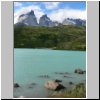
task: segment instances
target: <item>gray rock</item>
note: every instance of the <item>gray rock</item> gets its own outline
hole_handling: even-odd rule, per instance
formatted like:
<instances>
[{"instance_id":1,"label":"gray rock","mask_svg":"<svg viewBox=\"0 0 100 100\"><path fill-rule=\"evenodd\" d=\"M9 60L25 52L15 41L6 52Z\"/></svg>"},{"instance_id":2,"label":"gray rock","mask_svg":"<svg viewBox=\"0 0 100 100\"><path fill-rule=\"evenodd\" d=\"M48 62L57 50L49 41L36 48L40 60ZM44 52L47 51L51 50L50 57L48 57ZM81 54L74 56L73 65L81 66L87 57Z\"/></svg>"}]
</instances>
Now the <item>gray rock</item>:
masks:
<instances>
[{"instance_id":1,"label":"gray rock","mask_svg":"<svg viewBox=\"0 0 100 100\"><path fill-rule=\"evenodd\" d=\"M82 69L78 68L77 70L76 68L74 72L78 74L84 74L84 71Z\"/></svg>"},{"instance_id":2,"label":"gray rock","mask_svg":"<svg viewBox=\"0 0 100 100\"><path fill-rule=\"evenodd\" d=\"M62 77L67 78L74 78L66 75L65 75Z\"/></svg>"},{"instance_id":3,"label":"gray rock","mask_svg":"<svg viewBox=\"0 0 100 100\"><path fill-rule=\"evenodd\" d=\"M64 89L66 88L61 84L59 84L55 90L56 91L58 91Z\"/></svg>"},{"instance_id":4,"label":"gray rock","mask_svg":"<svg viewBox=\"0 0 100 100\"><path fill-rule=\"evenodd\" d=\"M34 87L30 86L28 88L32 89Z\"/></svg>"},{"instance_id":5,"label":"gray rock","mask_svg":"<svg viewBox=\"0 0 100 100\"><path fill-rule=\"evenodd\" d=\"M75 84L73 82L69 82L70 86L71 85Z\"/></svg>"},{"instance_id":6,"label":"gray rock","mask_svg":"<svg viewBox=\"0 0 100 100\"><path fill-rule=\"evenodd\" d=\"M38 77L43 78L50 78L50 76L48 75L41 75Z\"/></svg>"},{"instance_id":7,"label":"gray rock","mask_svg":"<svg viewBox=\"0 0 100 100\"><path fill-rule=\"evenodd\" d=\"M55 74L64 75L68 75L70 73L66 72L55 72Z\"/></svg>"},{"instance_id":8,"label":"gray rock","mask_svg":"<svg viewBox=\"0 0 100 100\"><path fill-rule=\"evenodd\" d=\"M45 86L45 88L52 90L58 91L62 89L66 89L65 88L62 84L59 84L59 83L52 80L48 81L47 81L44 86Z\"/></svg>"},{"instance_id":9,"label":"gray rock","mask_svg":"<svg viewBox=\"0 0 100 100\"><path fill-rule=\"evenodd\" d=\"M33 84L33 86L38 84L34 83L31 83L32 86Z\"/></svg>"},{"instance_id":10,"label":"gray rock","mask_svg":"<svg viewBox=\"0 0 100 100\"><path fill-rule=\"evenodd\" d=\"M56 79L55 82L59 82L57 83L62 82L62 80Z\"/></svg>"},{"instance_id":11,"label":"gray rock","mask_svg":"<svg viewBox=\"0 0 100 100\"><path fill-rule=\"evenodd\" d=\"M14 88L19 88L21 86L17 83L14 83Z\"/></svg>"}]
</instances>

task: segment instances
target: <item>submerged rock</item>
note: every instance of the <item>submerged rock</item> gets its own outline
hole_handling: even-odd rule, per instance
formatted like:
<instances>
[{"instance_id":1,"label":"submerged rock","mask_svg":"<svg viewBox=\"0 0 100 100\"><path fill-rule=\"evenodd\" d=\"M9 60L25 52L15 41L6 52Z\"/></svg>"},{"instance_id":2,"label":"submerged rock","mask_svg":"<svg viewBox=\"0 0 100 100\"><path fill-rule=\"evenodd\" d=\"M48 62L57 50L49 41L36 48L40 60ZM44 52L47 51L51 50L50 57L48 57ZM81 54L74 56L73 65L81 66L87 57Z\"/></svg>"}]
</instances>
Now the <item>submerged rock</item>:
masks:
<instances>
[{"instance_id":1,"label":"submerged rock","mask_svg":"<svg viewBox=\"0 0 100 100\"><path fill-rule=\"evenodd\" d=\"M50 78L50 76L48 75L41 75L38 77L43 78Z\"/></svg>"},{"instance_id":2,"label":"submerged rock","mask_svg":"<svg viewBox=\"0 0 100 100\"><path fill-rule=\"evenodd\" d=\"M70 74L67 72L55 72L55 74L64 75Z\"/></svg>"},{"instance_id":3,"label":"submerged rock","mask_svg":"<svg viewBox=\"0 0 100 100\"><path fill-rule=\"evenodd\" d=\"M62 77L67 78L74 78L66 75L65 75Z\"/></svg>"},{"instance_id":4,"label":"submerged rock","mask_svg":"<svg viewBox=\"0 0 100 100\"><path fill-rule=\"evenodd\" d=\"M73 82L69 82L70 86L71 85L75 84Z\"/></svg>"},{"instance_id":5,"label":"submerged rock","mask_svg":"<svg viewBox=\"0 0 100 100\"><path fill-rule=\"evenodd\" d=\"M84 75L86 72L87 71L83 71Z\"/></svg>"},{"instance_id":6,"label":"submerged rock","mask_svg":"<svg viewBox=\"0 0 100 100\"><path fill-rule=\"evenodd\" d=\"M33 84L33 86L38 84L34 83L31 83L32 86Z\"/></svg>"},{"instance_id":7,"label":"submerged rock","mask_svg":"<svg viewBox=\"0 0 100 100\"><path fill-rule=\"evenodd\" d=\"M78 74L84 74L86 72L81 69L79 67L77 70L76 68L74 72Z\"/></svg>"},{"instance_id":8,"label":"submerged rock","mask_svg":"<svg viewBox=\"0 0 100 100\"><path fill-rule=\"evenodd\" d=\"M32 88L36 85L38 84L35 83L31 83L28 88Z\"/></svg>"},{"instance_id":9,"label":"submerged rock","mask_svg":"<svg viewBox=\"0 0 100 100\"><path fill-rule=\"evenodd\" d=\"M59 82L57 83L62 82L62 80L56 79L55 82Z\"/></svg>"},{"instance_id":10,"label":"submerged rock","mask_svg":"<svg viewBox=\"0 0 100 100\"><path fill-rule=\"evenodd\" d=\"M27 87L30 88L34 88L31 86Z\"/></svg>"},{"instance_id":11,"label":"submerged rock","mask_svg":"<svg viewBox=\"0 0 100 100\"><path fill-rule=\"evenodd\" d=\"M14 88L19 88L21 86L17 83L14 83Z\"/></svg>"},{"instance_id":12,"label":"submerged rock","mask_svg":"<svg viewBox=\"0 0 100 100\"><path fill-rule=\"evenodd\" d=\"M45 88L52 90L53 90L57 91L65 88L62 84L59 84L59 83L52 80L48 81L47 81L44 86L45 86Z\"/></svg>"},{"instance_id":13,"label":"submerged rock","mask_svg":"<svg viewBox=\"0 0 100 100\"><path fill-rule=\"evenodd\" d=\"M70 74L67 72L63 73L66 74Z\"/></svg>"}]
</instances>

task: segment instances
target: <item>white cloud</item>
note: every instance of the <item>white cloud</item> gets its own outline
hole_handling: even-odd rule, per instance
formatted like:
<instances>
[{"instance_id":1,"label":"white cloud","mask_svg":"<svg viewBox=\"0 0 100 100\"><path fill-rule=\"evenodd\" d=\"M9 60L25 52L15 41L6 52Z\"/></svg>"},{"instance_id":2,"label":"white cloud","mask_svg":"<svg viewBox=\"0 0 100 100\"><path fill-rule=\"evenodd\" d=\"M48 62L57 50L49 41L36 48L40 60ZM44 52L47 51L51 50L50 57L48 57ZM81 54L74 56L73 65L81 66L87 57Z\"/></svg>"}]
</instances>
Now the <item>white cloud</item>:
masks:
<instances>
[{"instance_id":1,"label":"white cloud","mask_svg":"<svg viewBox=\"0 0 100 100\"><path fill-rule=\"evenodd\" d=\"M46 9L53 9L58 8L60 2L43 2L43 4L44 4Z\"/></svg>"},{"instance_id":2,"label":"white cloud","mask_svg":"<svg viewBox=\"0 0 100 100\"><path fill-rule=\"evenodd\" d=\"M17 7L21 7L22 5L22 3L18 2L14 2L14 6Z\"/></svg>"},{"instance_id":3,"label":"white cloud","mask_svg":"<svg viewBox=\"0 0 100 100\"><path fill-rule=\"evenodd\" d=\"M39 21L39 18L44 14L42 10L41 10L39 6L35 5L31 5L33 6L22 7L14 13L14 24L18 21L18 17L22 14L26 14L28 12L32 10L34 10L34 12L37 18L37 21Z\"/></svg>"},{"instance_id":4,"label":"white cloud","mask_svg":"<svg viewBox=\"0 0 100 100\"><path fill-rule=\"evenodd\" d=\"M66 8L68 9L60 9L52 12L47 15L52 19L50 20L62 22L65 18L75 18L86 19L86 10L80 10L72 9Z\"/></svg>"}]
</instances>

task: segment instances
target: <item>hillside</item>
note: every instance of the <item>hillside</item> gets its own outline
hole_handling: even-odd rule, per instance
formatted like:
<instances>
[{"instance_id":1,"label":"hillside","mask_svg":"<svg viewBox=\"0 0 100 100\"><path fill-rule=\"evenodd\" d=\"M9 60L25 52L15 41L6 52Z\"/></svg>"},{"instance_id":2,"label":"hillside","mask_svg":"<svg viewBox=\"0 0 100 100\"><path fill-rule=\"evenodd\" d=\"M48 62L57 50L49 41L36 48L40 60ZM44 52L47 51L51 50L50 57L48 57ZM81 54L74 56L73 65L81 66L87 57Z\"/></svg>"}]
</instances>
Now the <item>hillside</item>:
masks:
<instances>
[{"instance_id":1,"label":"hillside","mask_svg":"<svg viewBox=\"0 0 100 100\"><path fill-rule=\"evenodd\" d=\"M14 47L17 48L47 48L66 50L85 50L86 48L86 30L85 26L75 26L67 25L63 26L65 25L61 25L59 26L52 27L48 27L38 26L39 27L26 26L14 27Z\"/></svg>"}]
</instances>

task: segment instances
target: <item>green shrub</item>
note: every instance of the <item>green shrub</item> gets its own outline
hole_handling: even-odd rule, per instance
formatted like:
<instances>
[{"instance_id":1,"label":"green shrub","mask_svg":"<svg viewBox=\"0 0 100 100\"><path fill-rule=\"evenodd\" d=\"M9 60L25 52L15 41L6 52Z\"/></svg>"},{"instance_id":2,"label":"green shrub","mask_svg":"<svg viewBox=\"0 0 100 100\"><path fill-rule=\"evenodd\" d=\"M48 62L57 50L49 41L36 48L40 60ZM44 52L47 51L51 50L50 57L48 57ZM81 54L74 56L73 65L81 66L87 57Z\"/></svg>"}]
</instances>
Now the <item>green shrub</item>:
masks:
<instances>
[{"instance_id":1,"label":"green shrub","mask_svg":"<svg viewBox=\"0 0 100 100\"><path fill-rule=\"evenodd\" d=\"M49 27L37 27L25 26L15 27L14 30L14 47L17 48L51 48L55 49L70 50L85 50L86 48L86 30L84 26L72 26L68 25L70 26L65 26Z\"/></svg>"}]
</instances>

